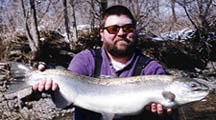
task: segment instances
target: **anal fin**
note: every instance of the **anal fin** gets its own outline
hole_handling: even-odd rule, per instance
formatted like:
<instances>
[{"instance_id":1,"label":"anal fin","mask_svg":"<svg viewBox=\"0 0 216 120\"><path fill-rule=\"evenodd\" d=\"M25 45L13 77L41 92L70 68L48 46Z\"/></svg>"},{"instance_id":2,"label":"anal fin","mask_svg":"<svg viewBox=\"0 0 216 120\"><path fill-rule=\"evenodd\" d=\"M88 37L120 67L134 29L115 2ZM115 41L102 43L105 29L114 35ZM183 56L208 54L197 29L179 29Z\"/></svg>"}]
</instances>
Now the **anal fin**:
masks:
<instances>
[{"instance_id":1,"label":"anal fin","mask_svg":"<svg viewBox=\"0 0 216 120\"><path fill-rule=\"evenodd\" d=\"M59 90L59 89L55 91L52 95L52 100L58 109L59 108L65 108L71 105L73 103L69 101L62 95L62 94Z\"/></svg>"},{"instance_id":2,"label":"anal fin","mask_svg":"<svg viewBox=\"0 0 216 120\"><path fill-rule=\"evenodd\" d=\"M113 120L115 114L113 113L102 113L102 120Z\"/></svg>"}]
</instances>

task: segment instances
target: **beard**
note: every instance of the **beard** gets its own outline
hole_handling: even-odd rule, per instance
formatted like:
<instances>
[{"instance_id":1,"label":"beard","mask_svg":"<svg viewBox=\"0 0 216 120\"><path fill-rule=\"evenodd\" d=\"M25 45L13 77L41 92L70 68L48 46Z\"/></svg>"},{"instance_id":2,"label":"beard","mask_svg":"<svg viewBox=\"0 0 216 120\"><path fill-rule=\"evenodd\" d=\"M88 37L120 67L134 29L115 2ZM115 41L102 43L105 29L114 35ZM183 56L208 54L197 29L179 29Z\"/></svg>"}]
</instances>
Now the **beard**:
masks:
<instances>
[{"instance_id":1,"label":"beard","mask_svg":"<svg viewBox=\"0 0 216 120\"><path fill-rule=\"evenodd\" d=\"M134 46L136 46L136 42L132 42L129 40L125 38L119 38L119 37L115 39L114 40L112 43L105 42L104 45L105 50L111 54L112 56L117 57L124 57L131 56L134 51L136 47ZM119 42L124 42L122 43L117 43Z\"/></svg>"}]
</instances>

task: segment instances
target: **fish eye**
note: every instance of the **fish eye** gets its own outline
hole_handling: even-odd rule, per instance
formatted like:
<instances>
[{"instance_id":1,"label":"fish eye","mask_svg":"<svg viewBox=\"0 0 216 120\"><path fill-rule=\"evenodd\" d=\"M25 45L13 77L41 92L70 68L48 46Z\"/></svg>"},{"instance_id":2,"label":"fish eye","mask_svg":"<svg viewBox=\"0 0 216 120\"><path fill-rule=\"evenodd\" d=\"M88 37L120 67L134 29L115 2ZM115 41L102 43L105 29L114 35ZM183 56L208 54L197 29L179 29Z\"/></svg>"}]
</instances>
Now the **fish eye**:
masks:
<instances>
[{"instance_id":1,"label":"fish eye","mask_svg":"<svg viewBox=\"0 0 216 120\"><path fill-rule=\"evenodd\" d=\"M192 82L191 87L196 87L197 85L193 83Z\"/></svg>"},{"instance_id":2,"label":"fish eye","mask_svg":"<svg viewBox=\"0 0 216 120\"><path fill-rule=\"evenodd\" d=\"M200 84L196 82L192 82L190 85L194 92L195 91L200 91L201 90L200 85Z\"/></svg>"},{"instance_id":3,"label":"fish eye","mask_svg":"<svg viewBox=\"0 0 216 120\"><path fill-rule=\"evenodd\" d=\"M199 86L198 83L194 82L193 82L189 85L194 88L194 87L198 87Z\"/></svg>"}]
</instances>

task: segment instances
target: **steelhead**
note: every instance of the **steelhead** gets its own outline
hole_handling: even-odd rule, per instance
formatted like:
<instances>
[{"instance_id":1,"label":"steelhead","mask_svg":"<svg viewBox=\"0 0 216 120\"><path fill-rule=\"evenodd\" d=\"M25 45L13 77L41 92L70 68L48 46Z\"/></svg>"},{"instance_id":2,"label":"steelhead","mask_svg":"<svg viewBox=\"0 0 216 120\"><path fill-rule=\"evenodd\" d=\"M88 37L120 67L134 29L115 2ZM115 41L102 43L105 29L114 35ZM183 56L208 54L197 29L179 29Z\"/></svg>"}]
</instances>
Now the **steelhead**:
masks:
<instances>
[{"instance_id":1,"label":"steelhead","mask_svg":"<svg viewBox=\"0 0 216 120\"><path fill-rule=\"evenodd\" d=\"M176 107L202 100L209 94L209 88L204 84L194 79L174 76L164 75L149 75L132 77L120 78L110 78L106 79L98 78L94 78L81 75L71 72L67 70L59 69L48 69L42 72L20 63L14 62L9 62L10 67L11 75L14 78L15 84L11 86L8 90L7 94L19 91L19 90L31 87L41 79L51 79L58 84L59 88L55 93L53 100L57 108L62 108L66 107L71 104L87 109L91 111L97 112L102 114L104 120L112 120L114 115L129 115L136 114L142 111L145 106L153 102L159 103L168 108L176 108Z\"/></svg>"}]
</instances>

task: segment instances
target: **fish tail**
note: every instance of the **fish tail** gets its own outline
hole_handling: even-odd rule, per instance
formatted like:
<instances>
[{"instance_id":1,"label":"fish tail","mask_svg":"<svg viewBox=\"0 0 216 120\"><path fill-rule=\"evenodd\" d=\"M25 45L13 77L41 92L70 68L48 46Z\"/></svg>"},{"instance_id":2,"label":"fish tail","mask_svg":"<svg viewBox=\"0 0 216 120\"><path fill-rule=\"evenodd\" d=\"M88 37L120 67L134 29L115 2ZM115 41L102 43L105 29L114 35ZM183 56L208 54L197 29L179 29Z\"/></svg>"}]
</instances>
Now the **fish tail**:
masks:
<instances>
[{"instance_id":1,"label":"fish tail","mask_svg":"<svg viewBox=\"0 0 216 120\"><path fill-rule=\"evenodd\" d=\"M24 77L26 73L30 72L34 69L33 68L27 65L21 64L23 63L15 62L9 62L10 70L10 75L14 78Z\"/></svg>"},{"instance_id":2,"label":"fish tail","mask_svg":"<svg viewBox=\"0 0 216 120\"><path fill-rule=\"evenodd\" d=\"M7 90L6 94L9 94L14 93L20 90L22 90L26 88L31 87L31 85L28 85L26 81L29 77L29 73L33 70L33 68L27 65L21 64L23 63L13 62L9 62L10 70L10 74L13 79L13 80L10 81L10 85L8 89Z\"/></svg>"}]
</instances>

